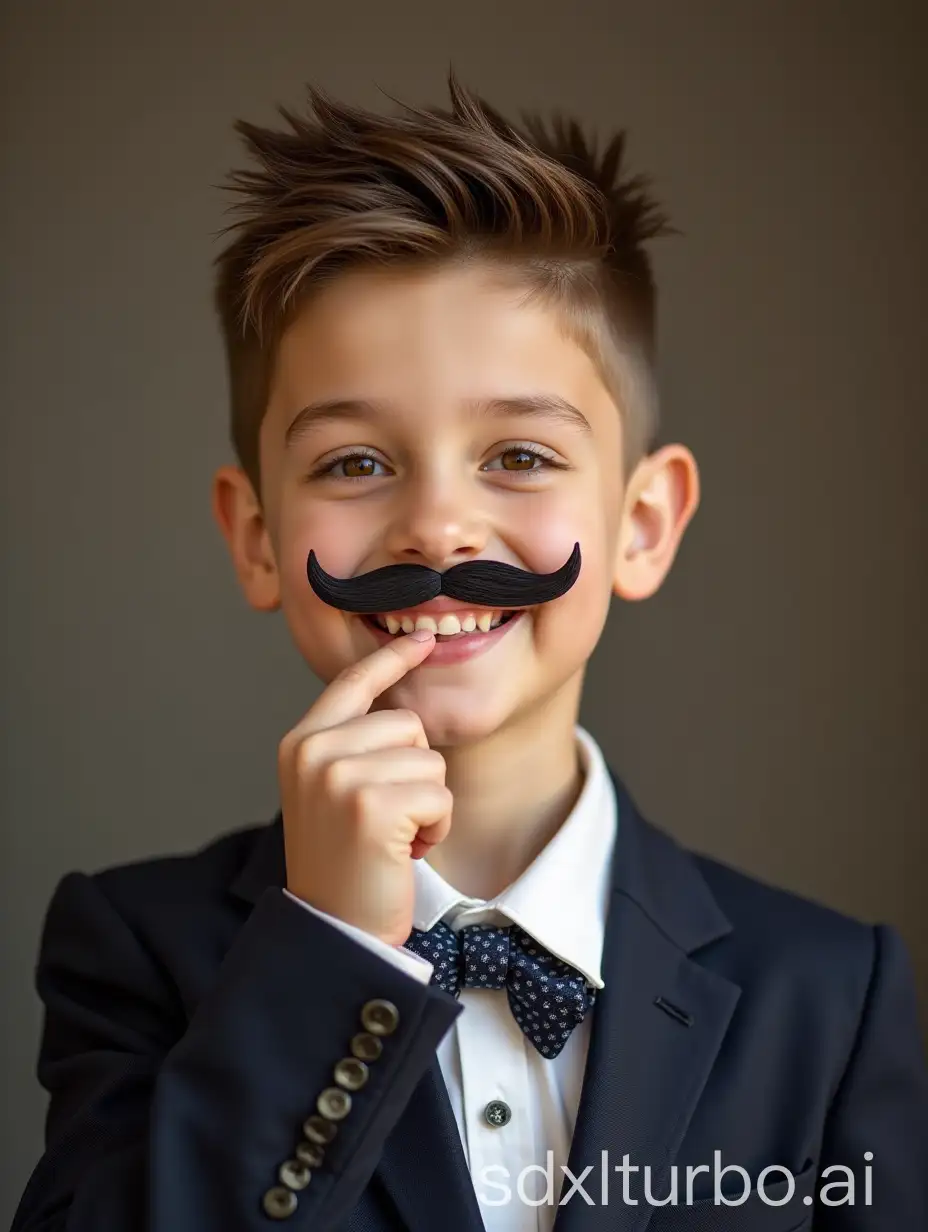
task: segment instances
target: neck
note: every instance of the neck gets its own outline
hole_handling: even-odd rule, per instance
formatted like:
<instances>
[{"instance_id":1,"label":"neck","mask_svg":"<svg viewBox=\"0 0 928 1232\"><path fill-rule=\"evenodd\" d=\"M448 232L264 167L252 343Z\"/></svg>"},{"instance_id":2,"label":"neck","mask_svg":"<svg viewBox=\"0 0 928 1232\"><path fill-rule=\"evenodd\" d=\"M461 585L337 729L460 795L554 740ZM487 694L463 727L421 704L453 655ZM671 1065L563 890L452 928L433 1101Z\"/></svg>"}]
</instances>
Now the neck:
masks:
<instances>
[{"instance_id":1,"label":"neck","mask_svg":"<svg viewBox=\"0 0 928 1232\"><path fill-rule=\"evenodd\" d=\"M560 694L539 709L531 711L479 743L440 749L447 764L446 782L454 798L451 832L429 855L429 864L451 885L465 895L482 899L492 899L521 875L555 835L572 810L582 789L583 776L574 732L582 680L568 681L568 697Z\"/></svg>"}]
</instances>

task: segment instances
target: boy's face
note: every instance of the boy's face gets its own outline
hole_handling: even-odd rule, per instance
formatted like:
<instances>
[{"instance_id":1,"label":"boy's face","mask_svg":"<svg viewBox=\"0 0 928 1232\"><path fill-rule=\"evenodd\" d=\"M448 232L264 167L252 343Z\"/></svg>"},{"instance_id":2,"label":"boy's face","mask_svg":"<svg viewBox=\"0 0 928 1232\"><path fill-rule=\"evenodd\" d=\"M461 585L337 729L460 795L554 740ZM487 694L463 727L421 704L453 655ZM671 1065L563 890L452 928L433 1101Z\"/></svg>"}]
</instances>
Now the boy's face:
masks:
<instances>
[{"instance_id":1,"label":"boy's face","mask_svg":"<svg viewBox=\"0 0 928 1232\"><path fill-rule=\"evenodd\" d=\"M695 469L686 451L642 462L626 489L620 414L586 353L564 335L551 308L520 305L520 292L491 281L486 270L475 267L414 274L353 272L336 280L312 300L281 339L260 439L263 511L241 475L215 498L248 597L257 608L281 606L297 648L324 683L383 643L366 618L328 606L310 588L305 567L310 548L328 573L348 578L388 564L420 563L441 571L467 560L503 561L540 574L557 570L579 541L583 565L575 585L561 598L527 611L481 652L458 662L423 664L376 701L375 708L411 708L420 716L431 745L441 747L480 740L544 706L575 716L585 665L598 640L613 592L639 599L658 587L697 499ZM570 404L583 418L577 424L551 410L520 414L514 400L531 398ZM314 417L309 404L334 401L357 405L334 416Z\"/></svg>"}]
</instances>

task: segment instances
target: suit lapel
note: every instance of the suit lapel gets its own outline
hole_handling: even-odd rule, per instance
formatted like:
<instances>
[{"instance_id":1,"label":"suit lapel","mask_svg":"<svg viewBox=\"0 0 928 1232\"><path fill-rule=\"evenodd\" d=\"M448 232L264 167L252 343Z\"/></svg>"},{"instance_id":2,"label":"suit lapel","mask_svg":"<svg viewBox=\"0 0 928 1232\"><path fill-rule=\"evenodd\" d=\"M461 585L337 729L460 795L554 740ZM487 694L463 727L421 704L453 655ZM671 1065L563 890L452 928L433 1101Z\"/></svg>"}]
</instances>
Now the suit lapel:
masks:
<instances>
[{"instance_id":1,"label":"suit lapel","mask_svg":"<svg viewBox=\"0 0 928 1232\"><path fill-rule=\"evenodd\" d=\"M387 1139L373 1179L386 1190L408 1228L414 1232L480 1232L483 1222L445 1082L436 1058L428 1073L418 1085L393 1131Z\"/></svg>"},{"instance_id":2,"label":"suit lapel","mask_svg":"<svg viewBox=\"0 0 928 1232\"><path fill-rule=\"evenodd\" d=\"M604 984L594 1010L588 1059L567 1168L577 1179L591 1165L583 1186L594 1205L588 1205L578 1187L558 1211L554 1232L644 1232L654 1208L644 1201L642 1171L628 1173L629 1197L637 1199L637 1206L623 1202L623 1175L614 1170L627 1154L630 1166L651 1164L651 1195L658 1199L668 1194L673 1163L727 1029L741 989L696 962L690 955L731 930L689 854L639 816L629 795L613 773L620 816L611 902L607 918L602 967ZM566 1178L561 1195L567 1197L572 1183Z\"/></svg>"}]
</instances>

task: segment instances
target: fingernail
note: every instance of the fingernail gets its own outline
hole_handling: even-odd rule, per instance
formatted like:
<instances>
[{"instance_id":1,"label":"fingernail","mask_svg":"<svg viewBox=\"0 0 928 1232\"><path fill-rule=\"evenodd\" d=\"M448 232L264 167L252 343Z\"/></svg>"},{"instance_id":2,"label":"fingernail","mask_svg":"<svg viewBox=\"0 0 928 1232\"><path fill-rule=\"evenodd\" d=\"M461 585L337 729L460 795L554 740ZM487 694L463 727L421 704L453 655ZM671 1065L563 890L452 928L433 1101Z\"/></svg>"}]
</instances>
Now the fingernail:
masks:
<instances>
[{"instance_id":1,"label":"fingernail","mask_svg":"<svg viewBox=\"0 0 928 1232\"><path fill-rule=\"evenodd\" d=\"M432 638L435 636L429 629L418 629L407 634L410 638L419 642L422 642Z\"/></svg>"}]
</instances>

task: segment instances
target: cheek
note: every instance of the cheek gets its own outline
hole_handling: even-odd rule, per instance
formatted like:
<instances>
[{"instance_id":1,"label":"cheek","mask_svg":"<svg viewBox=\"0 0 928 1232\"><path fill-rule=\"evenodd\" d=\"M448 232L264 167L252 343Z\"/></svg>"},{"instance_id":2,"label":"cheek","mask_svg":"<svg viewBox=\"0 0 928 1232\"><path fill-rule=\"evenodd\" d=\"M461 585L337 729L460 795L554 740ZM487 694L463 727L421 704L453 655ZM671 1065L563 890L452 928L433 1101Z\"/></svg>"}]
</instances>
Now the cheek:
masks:
<instances>
[{"instance_id":1,"label":"cheek","mask_svg":"<svg viewBox=\"0 0 928 1232\"><path fill-rule=\"evenodd\" d=\"M569 558L576 542L580 545L581 566L579 575L573 586L555 605L576 608L584 603L598 606L598 597L611 591L611 536L608 528L597 514L601 514L592 501L580 507L568 505L548 508L535 507L531 525L531 539L526 542L527 566L537 572L550 572L561 568Z\"/></svg>"},{"instance_id":2,"label":"cheek","mask_svg":"<svg viewBox=\"0 0 928 1232\"><path fill-rule=\"evenodd\" d=\"M589 551L583 556L581 571L574 585L568 592L539 611L538 634L543 655L572 661L588 659L600 637L608 614L611 590L603 559L599 554Z\"/></svg>"},{"instance_id":3,"label":"cheek","mask_svg":"<svg viewBox=\"0 0 928 1232\"><path fill-rule=\"evenodd\" d=\"M307 573L307 564L310 550L314 551L320 563L325 570L337 577L351 576L357 571L359 559L363 558L365 547L359 536L352 535L350 520L343 517L321 517L300 506L299 501L294 501L279 523L278 564L283 597L291 604L308 609L316 605L328 610L314 594L309 584Z\"/></svg>"},{"instance_id":4,"label":"cheek","mask_svg":"<svg viewBox=\"0 0 928 1232\"><path fill-rule=\"evenodd\" d=\"M591 517L585 506L583 510L554 510L541 517L533 528L533 542L538 546L533 550L530 565L537 571L552 571L562 566L568 558L576 541L580 544L581 566L579 576L570 590L538 611L536 625L539 652L546 659L573 664L589 657L602 632L608 613L612 589L610 538L606 527Z\"/></svg>"},{"instance_id":5,"label":"cheek","mask_svg":"<svg viewBox=\"0 0 928 1232\"><path fill-rule=\"evenodd\" d=\"M278 564L283 614L294 642L306 662L321 679L328 680L353 658L346 615L324 603L312 590L307 575L307 564L310 548L314 551L323 567L335 576L351 576L355 571L363 549L352 547L350 536L344 534L340 524L336 534L331 522L327 528L320 520L292 517L281 523L278 550Z\"/></svg>"}]
</instances>

